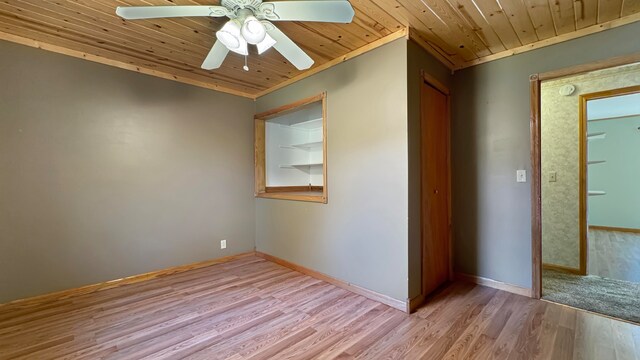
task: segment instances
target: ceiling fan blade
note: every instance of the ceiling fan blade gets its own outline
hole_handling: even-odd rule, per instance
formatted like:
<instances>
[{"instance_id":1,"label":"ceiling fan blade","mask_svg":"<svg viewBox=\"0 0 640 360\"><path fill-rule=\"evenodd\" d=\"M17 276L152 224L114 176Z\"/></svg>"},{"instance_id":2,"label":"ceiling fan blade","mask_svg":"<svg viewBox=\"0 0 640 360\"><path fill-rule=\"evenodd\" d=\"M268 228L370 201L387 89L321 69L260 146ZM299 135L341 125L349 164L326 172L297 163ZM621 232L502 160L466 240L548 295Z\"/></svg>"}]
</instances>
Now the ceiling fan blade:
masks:
<instances>
[{"instance_id":1,"label":"ceiling fan blade","mask_svg":"<svg viewBox=\"0 0 640 360\"><path fill-rule=\"evenodd\" d=\"M306 0L304 1L285 1L265 2L260 5L258 13L262 17L268 20L275 21L309 21L324 22L347 23L351 22L355 13L349 1L345 0Z\"/></svg>"},{"instance_id":2,"label":"ceiling fan blade","mask_svg":"<svg viewBox=\"0 0 640 360\"><path fill-rule=\"evenodd\" d=\"M134 6L130 7L117 7L116 14L122 18L131 20L136 19L164 18L177 17L193 17L200 16L204 17L208 16L213 17L219 17L226 16L230 13L227 8L220 6Z\"/></svg>"},{"instance_id":3,"label":"ceiling fan blade","mask_svg":"<svg viewBox=\"0 0 640 360\"><path fill-rule=\"evenodd\" d=\"M208 54L201 66L204 70L211 70L219 68L223 62L227 55L229 51L229 49L219 41L216 41L214 45Z\"/></svg>"},{"instance_id":4,"label":"ceiling fan blade","mask_svg":"<svg viewBox=\"0 0 640 360\"><path fill-rule=\"evenodd\" d=\"M314 62L303 50L281 31L272 24L267 21L263 21L267 32L276 42L273 46L280 53L292 64L299 70L304 70L310 68Z\"/></svg>"}]
</instances>

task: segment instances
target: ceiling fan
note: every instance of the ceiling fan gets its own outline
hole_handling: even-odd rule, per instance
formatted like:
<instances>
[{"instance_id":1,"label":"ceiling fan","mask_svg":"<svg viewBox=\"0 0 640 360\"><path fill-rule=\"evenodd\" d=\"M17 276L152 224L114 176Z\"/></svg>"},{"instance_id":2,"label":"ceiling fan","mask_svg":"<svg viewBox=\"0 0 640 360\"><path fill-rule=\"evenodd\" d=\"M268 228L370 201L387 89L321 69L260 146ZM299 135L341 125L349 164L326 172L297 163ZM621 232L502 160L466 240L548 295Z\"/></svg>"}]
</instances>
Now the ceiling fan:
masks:
<instances>
[{"instance_id":1,"label":"ceiling fan","mask_svg":"<svg viewBox=\"0 0 640 360\"><path fill-rule=\"evenodd\" d=\"M304 21L350 23L354 15L354 11L348 0L309 0L262 2L262 0L221 0L220 6L143 6L117 7L116 14L127 20L159 18L184 17L228 17L229 19L220 30L216 32L217 40L201 66L204 70L211 70L219 68L230 50L246 57L244 71L248 71L246 60L248 53L248 44L255 45L259 54L273 47L298 69L302 70L310 68L314 62L305 52L281 31L270 22L273 21Z\"/></svg>"}]
</instances>

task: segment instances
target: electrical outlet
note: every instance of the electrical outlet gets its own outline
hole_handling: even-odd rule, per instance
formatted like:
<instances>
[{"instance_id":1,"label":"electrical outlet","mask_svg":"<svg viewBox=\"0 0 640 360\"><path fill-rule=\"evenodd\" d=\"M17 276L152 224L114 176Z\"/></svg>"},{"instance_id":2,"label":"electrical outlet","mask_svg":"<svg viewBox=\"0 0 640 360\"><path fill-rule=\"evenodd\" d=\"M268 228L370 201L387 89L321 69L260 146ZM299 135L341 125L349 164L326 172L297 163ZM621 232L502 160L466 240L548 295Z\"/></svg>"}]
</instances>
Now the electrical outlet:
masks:
<instances>
[{"instance_id":1,"label":"electrical outlet","mask_svg":"<svg viewBox=\"0 0 640 360\"><path fill-rule=\"evenodd\" d=\"M557 174L554 170L554 172L550 172L549 175L549 182L556 182L557 180Z\"/></svg>"},{"instance_id":2,"label":"electrical outlet","mask_svg":"<svg viewBox=\"0 0 640 360\"><path fill-rule=\"evenodd\" d=\"M227 245L227 240L221 240L220 243L220 248L222 249L226 249Z\"/></svg>"}]
</instances>

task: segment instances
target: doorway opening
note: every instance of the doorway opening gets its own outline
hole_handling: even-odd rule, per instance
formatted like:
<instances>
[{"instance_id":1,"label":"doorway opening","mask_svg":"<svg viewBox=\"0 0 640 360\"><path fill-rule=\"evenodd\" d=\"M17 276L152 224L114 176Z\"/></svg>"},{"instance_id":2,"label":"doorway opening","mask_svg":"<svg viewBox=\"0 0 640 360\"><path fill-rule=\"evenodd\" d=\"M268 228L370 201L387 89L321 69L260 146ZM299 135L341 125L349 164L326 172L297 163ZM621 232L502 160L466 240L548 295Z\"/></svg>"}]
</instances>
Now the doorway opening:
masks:
<instances>
[{"instance_id":1,"label":"doorway opening","mask_svg":"<svg viewBox=\"0 0 640 360\"><path fill-rule=\"evenodd\" d=\"M533 199L534 296L629 321L640 323L640 189L638 181L640 171L640 63L631 63L546 79L532 79L532 95L537 91L537 100L532 96L532 148L534 170Z\"/></svg>"},{"instance_id":2,"label":"doorway opening","mask_svg":"<svg viewBox=\"0 0 640 360\"><path fill-rule=\"evenodd\" d=\"M582 240L587 243L583 247L586 252L587 264L587 274L640 284L640 185L640 103L640 85L581 95L581 127L587 136L581 137L582 156L581 177L582 200L584 204L581 215L584 236Z\"/></svg>"}]
</instances>

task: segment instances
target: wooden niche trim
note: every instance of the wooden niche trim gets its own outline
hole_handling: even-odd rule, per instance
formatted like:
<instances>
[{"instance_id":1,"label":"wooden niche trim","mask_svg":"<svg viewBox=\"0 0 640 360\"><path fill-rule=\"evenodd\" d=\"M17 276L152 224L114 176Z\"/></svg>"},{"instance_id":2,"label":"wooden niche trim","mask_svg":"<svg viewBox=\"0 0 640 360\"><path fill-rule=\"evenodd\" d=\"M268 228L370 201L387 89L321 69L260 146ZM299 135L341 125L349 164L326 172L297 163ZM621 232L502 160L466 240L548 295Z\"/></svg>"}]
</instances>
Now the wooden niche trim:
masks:
<instances>
[{"instance_id":1,"label":"wooden niche trim","mask_svg":"<svg viewBox=\"0 0 640 360\"><path fill-rule=\"evenodd\" d=\"M270 193L293 192L323 192L323 186L313 186L290 186L270 187L266 187L265 190L266 193Z\"/></svg>"},{"instance_id":2,"label":"wooden niche trim","mask_svg":"<svg viewBox=\"0 0 640 360\"><path fill-rule=\"evenodd\" d=\"M254 120L254 153L255 197L285 200L303 201L310 202L327 203L328 194L327 189L327 116L326 91L317 95L296 101L296 102L278 107L255 115ZM301 107L318 101L322 102L322 113L323 141L322 145L323 153L323 186L286 186L270 187L266 186L266 157L265 153L266 139L266 121L295 111Z\"/></svg>"}]
</instances>

